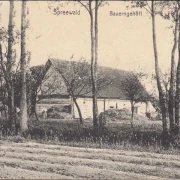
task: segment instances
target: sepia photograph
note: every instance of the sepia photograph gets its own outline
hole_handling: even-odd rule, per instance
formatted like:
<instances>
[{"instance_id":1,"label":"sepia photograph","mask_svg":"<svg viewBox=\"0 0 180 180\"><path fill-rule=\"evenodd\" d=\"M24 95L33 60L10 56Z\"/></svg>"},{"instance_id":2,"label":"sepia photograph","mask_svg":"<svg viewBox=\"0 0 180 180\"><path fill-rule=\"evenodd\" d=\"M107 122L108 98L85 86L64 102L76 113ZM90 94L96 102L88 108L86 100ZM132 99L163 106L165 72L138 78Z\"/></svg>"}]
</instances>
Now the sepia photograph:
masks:
<instances>
[{"instance_id":1,"label":"sepia photograph","mask_svg":"<svg viewBox=\"0 0 180 180\"><path fill-rule=\"evenodd\" d=\"M37 0L0 0L0 179L107 179L130 180L175 180L180 179L180 1L132 0Z\"/></svg>"}]
</instances>

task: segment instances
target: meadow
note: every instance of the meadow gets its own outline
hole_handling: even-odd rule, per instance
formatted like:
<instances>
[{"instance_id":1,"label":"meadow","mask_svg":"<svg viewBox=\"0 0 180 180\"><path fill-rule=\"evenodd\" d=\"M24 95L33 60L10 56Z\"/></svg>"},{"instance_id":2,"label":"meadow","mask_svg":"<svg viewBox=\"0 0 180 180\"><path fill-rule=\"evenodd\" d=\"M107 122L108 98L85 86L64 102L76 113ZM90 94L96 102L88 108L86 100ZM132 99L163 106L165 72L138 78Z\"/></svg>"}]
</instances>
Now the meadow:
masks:
<instances>
[{"instance_id":1,"label":"meadow","mask_svg":"<svg viewBox=\"0 0 180 180\"><path fill-rule=\"evenodd\" d=\"M176 154L179 153L179 148L177 145L176 147L170 144L168 147L163 145L162 126L161 121L152 121L144 120L138 121L134 119L132 128L129 120L113 121L107 122L105 126L97 133L94 132L91 118L84 121L83 125L80 125L78 119L69 120L61 119L63 120L51 119L40 119L40 121L31 121L28 132L26 134L26 141L32 141L49 144L59 144L63 145L83 147L94 148L104 148L115 149L132 150L154 152L163 152L167 153L171 152ZM22 138L20 136L10 137L1 135L1 139L5 139L9 138L20 143Z\"/></svg>"},{"instance_id":2,"label":"meadow","mask_svg":"<svg viewBox=\"0 0 180 180\"><path fill-rule=\"evenodd\" d=\"M146 152L142 152L127 150L104 149L84 147L76 147L68 146L37 143L31 141L19 142L18 143L12 142L12 138L5 141L0 140L0 178L5 179L89 179L120 179L124 180L128 179L136 180L134 179L145 180L163 180L180 179L180 174L179 170L180 166L179 155L171 155L159 153Z\"/></svg>"},{"instance_id":3,"label":"meadow","mask_svg":"<svg viewBox=\"0 0 180 180\"><path fill-rule=\"evenodd\" d=\"M0 178L5 179L88 179L86 178L95 179L149 179L153 180L180 179L179 167L180 169L179 152L179 148L171 146L167 147L162 146L162 130L161 121L148 121L146 120L133 122L133 128L132 128L129 120L122 120L118 122L108 122L98 135L93 133L92 120L84 120L84 124L80 125L78 120L70 120L40 119L40 121L33 120L30 124L26 138L19 135L15 136L3 135L3 129L1 129L0 144Z\"/></svg>"}]
</instances>

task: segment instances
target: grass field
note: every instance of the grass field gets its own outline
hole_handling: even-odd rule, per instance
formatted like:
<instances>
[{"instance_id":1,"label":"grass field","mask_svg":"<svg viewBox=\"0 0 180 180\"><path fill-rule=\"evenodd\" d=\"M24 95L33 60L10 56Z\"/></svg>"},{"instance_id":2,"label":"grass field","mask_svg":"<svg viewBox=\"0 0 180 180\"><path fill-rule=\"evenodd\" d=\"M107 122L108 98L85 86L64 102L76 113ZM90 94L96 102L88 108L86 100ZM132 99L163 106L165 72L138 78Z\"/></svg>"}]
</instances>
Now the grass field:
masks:
<instances>
[{"instance_id":1,"label":"grass field","mask_svg":"<svg viewBox=\"0 0 180 180\"><path fill-rule=\"evenodd\" d=\"M44 179L56 178L61 179L78 179L82 178L84 179L88 178L93 179L120 179L124 180L128 179L131 180L135 179L148 180L161 180L180 179L180 159L178 155L172 155L132 151L101 149L84 148L42 144L30 142L22 143L17 143L6 141L0 141L0 178L7 179L18 178L35 179L39 178Z\"/></svg>"},{"instance_id":2,"label":"grass field","mask_svg":"<svg viewBox=\"0 0 180 180\"><path fill-rule=\"evenodd\" d=\"M145 148L152 146L161 146L161 139L162 125L161 121L133 121L134 127L132 128L129 120L124 120L113 122L108 122L105 126L103 130L99 134L95 136L93 128L92 120L84 120L84 124L82 125L79 124L78 120L58 120L50 119L42 120L41 118L40 122L36 122L32 124L29 129L30 139L41 141L53 141L77 143L84 143L82 144L88 143L92 146L89 147L94 147L93 144L98 142L102 145L111 145L109 144L115 145L130 146L128 145L137 146L135 145Z\"/></svg>"},{"instance_id":3,"label":"grass field","mask_svg":"<svg viewBox=\"0 0 180 180\"><path fill-rule=\"evenodd\" d=\"M162 127L160 121L134 121L134 125L132 129L130 121L112 122L108 123L100 136L96 137L93 136L93 129L91 121L86 121L83 125L79 125L78 120L57 120L47 119L49 120L44 120L33 122L29 128L29 135L25 138L18 136L2 136L2 131L0 138L0 178L5 179L79 179L114 179L131 180L135 179L148 180L163 180L180 179L180 165L179 150L173 147L166 149L161 144L161 137Z\"/></svg>"}]
</instances>

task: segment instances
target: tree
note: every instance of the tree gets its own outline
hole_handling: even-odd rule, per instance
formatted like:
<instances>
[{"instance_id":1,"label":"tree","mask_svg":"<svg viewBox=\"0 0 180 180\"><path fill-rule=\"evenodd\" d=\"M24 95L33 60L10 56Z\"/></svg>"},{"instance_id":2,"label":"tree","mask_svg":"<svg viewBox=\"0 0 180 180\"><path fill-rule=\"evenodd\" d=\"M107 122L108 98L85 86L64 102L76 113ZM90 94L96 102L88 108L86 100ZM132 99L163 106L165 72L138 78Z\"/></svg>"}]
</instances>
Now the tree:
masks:
<instances>
[{"instance_id":1,"label":"tree","mask_svg":"<svg viewBox=\"0 0 180 180\"><path fill-rule=\"evenodd\" d=\"M5 29L7 28L1 27L0 32L0 64L3 76L3 85L5 88L6 89L4 95L4 103L5 103L5 101L8 106L8 114L7 118L8 118L7 124L9 129L11 130L11 133L13 131L15 126L14 109L14 83L13 85L14 79L14 67L16 60L16 51L14 47L18 42L19 38L19 33L16 29L15 31L15 15L14 0L13 0L8 3L10 3L9 18L8 26L8 30ZM5 104L4 105L5 108Z\"/></svg>"},{"instance_id":2,"label":"tree","mask_svg":"<svg viewBox=\"0 0 180 180\"><path fill-rule=\"evenodd\" d=\"M179 31L178 46L178 53L179 57L178 62L176 76L176 89L175 104L175 130L176 134L179 134L179 129L180 113L180 3L178 0L178 7L179 11L178 11L179 27Z\"/></svg>"},{"instance_id":3,"label":"tree","mask_svg":"<svg viewBox=\"0 0 180 180\"><path fill-rule=\"evenodd\" d=\"M157 5L161 7L160 13L161 17L162 17L169 20L172 19L172 21L174 24L174 31L173 29L174 37L174 42L171 54L171 68L170 83L169 94L168 103L168 107L170 126L170 131L172 138L175 134L175 137L179 132L179 94L179 71L178 73L179 66L179 62L176 70L175 59L175 52L177 48L177 46L179 50L180 42L179 44L180 38L180 33L177 32L180 30L179 21L180 23L180 5L179 1L164 1L162 2L158 2ZM164 9L168 11L164 12Z\"/></svg>"},{"instance_id":4,"label":"tree","mask_svg":"<svg viewBox=\"0 0 180 180\"><path fill-rule=\"evenodd\" d=\"M102 2L98 0L94 2L94 8L93 6L93 2L94 1L90 0L86 3L82 1L78 0L79 3L86 9L89 14L90 18L90 28L91 46L91 73L92 89L93 111L93 124L95 131L97 131L98 125L98 114L97 97L97 70L98 52L98 11L99 7Z\"/></svg>"},{"instance_id":5,"label":"tree","mask_svg":"<svg viewBox=\"0 0 180 180\"><path fill-rule=\"evenodd\" d=\"M160 16L164 18L165 19L171 20L173 24L173 29L174 41L171 54L171 66L170 81L169 94L168 103L168 107L170 126L170 131L172 136L173 136L178 133L177 130L177 124L179 128L179 126L178 123L176 119L177 119L175 115L177 111L178 107L178 103L176 103L175 98L176 100L175 94L177 90L176 86L178 83L178 79L176 82L177 73L178 73L176 68L175 59L175 53L178 46L178 40L179 32L178 34L179 28L179 15L180 11L179 2L177 1L163 1L157 3L160 9Z\"/></svg>"},{"instance_id":6,"label":"tree","mask_svg":"<svg viewBox=\"0 0 180 180\"><path fill-rule=\"evenodd\" d=\"M15 11L14 4L14 0L13 0L11 1L10 2L9 20L8 31L8 44L7 61L7 68L6 66L7 74L7 78L9 82L7 83L8 85L8 117L10 128L11 129L13 124L14 114L14 98L13 89L12 72L12 68L14 63L13 50L14 41L14 37L13 32L14 34L14 29L15 21L14 23L15 17Z\"/></svg>"},{"instance_id":7,"label":"tree","mask_svg":"<svg viewBox=\"0 0 180 180\"><path fill-rule=\"evenodd\" d=\"M168 136L168 116L167 111L168 113L168 108L166 98L166 91L163 85L163 84L160 72L159 61L158 50L157 46L156 33L156 15L161 13L157 11L157 7L159 6L159 2L155 2L154 0L151 1L151 7L148 2L149 1L145 1L135 2L135 6L133 4L133 7L135 7L145 8L148 13L150 14L152 23L152 33L153 47L154 55L155 69L156 79L158 91L160 104L162 116L162 119L163 133L165 136L165 138L167 134Z\"/></svg>"},{"instance_id":8,"label":"tree","mask_svg":"<svg viewBox=\"0 0 180 180\"><path fill-rule=\"evenodd\" d=\"M28 108L28 114L30 118L33 115L33 113L38 121L38 117L36 111L36 105L38 101L42 100L42 97L38 97L38 94L41 89L41 87L42 83L46 81L49 77L47 76L45 76L46 70L44 66L42 65L38 66L31 67L29 72L27 76L27 90ZM52 86L51 87L52 89Z\"/></svg>"},{"instance_id":9,"label":"tree","mask_svg":"<svg viewBox=\"0 0 180 180\"><path fill-rule=\"evenodd\" d=\"M83 119L82 115L81 110L77 101L77 98L88 94L91 95L92 93L91 69L90 64L87 63L84 59L80 59L80 61L71 61L63 63L58 67L56 67L56 71L57 70L64 81L66 85L68 94L71 96L74 103L78 111L80 122L80 124L83 124ZM104 86L110 83L110 78L108 78L104 75L101 73L98 74L97 85L97 91L101 90Z\"/></svg>"},{"instance_id":10,"label":"tree","mask_svg":"<svg viewBox=\"0 0 180 180\"><path fill-rule=\"evenodd\" d=\"M131 106L131 113L132 111L131 120L131 126L133 126L134 108L136 103L137 103L143 100L147 100L147 93L146 93L144 88L139 80L145 75L141 73L136 73L132 72L128 74L127 74L125 78L118 84L119 88L121 88L125 96L130 100Z\"/></svg>"},{"instance_id":11,"label":"tree","mask_svg":"<svg viewBox=\"0 0 180 180\"><path fill-rule=\"evenodd\" d=\"M63 62L60 67L56 67L56 69L59 73L66 85L68 94L72 97L72 99L78 111L79 116L80 124L83 124L82 115L81 110L77 102L77 98L81 95L82 96L86 94L91 92L90 71L89 65L85 60L78 62L73 61L69 61L68 65L67 63L63 64Z\"/></svg>"},{"instance_id":12,"label":"tree","mask_svg":"<svg viewBox=\"0 0 180 180\"><path fill-rule=\"evenodd\" d=\"M169 115L170 127L170 133L172 138L175 134L175 136L179 134L180 106L179 104L180 100L180 79L180 69L180 64L178 59L178 64L176 68L175 61L175 52L178 46L178 51L180 48L180 22L180 2L178 1L162 1L156 2L152 1L152 3L151 8L148 4L146 0L144 4L144 2L139 2L138 5L140 7L146 7L145 9L150 13L152 18L153 42L155 61L155 67L157 82L158 89L159 93L159 97L162 115L163 123L163 131L166 135L168 131L167 121L168 123L168 117ZM173 44L171 55L171 67L170 80L170 84L168 92L168 102L165 95L165 91L163 85L162 80L160 77L160 71L158 61L158 55L156 42L155 19L155 15L157 14L159 15L165 19L172 20L173 24L174 41ZM179 58L180 56L180 50L179 52Z\"/></svg>"},{"instance_id":13,"label":"tree","mask_svg":"<svg viewBox=\"0 0 180 180\"><path fill-rule=\"evenodd\" d=\"M154 4L154 0L153 0L151 6L152 25L153 41L154 54L155 64L155 70L157 81L157 85L159 93L159 97L161 108L162 117L163 127L163 132L164 134L168 134L168 128L167 124L168 120L167 113L168 109L167 108L166 96L163 89L161 77L160 79L160 72L159 65L158 52L157 48L156 33L156 24L155 13L156 15Z\"/></svg>"},{"instance_id":14,"label":"tree","mask_svg":"<svg viewBox=\"0 0 180 180\"><path fill-rule=\"evenodd\" d=\"M178 16L179 12L179 8L177 6L177 2L176 5L174 9L174 13L172 14L176 14L173 16L175 24L174 35L174 44L172 49L171 62L171 73L170 80L169 97L169 105L168 103L169 113L170 127L171 135L174 132L175 128L175 92L176 78L176 74L175 57L175 52L177 48L178 42L178 31L179 27L178 26L179 20Z\"/></svg>"},{"instance_id":15,"label":"tree","mask_svg":"<svg viewBox=\"0 0 180 180\"><path fill-rule=\"evenodd\" d=\"M26 83L27 87L26 91L27 97L27 110L29 119L32 115L35 115L37 120L38 120L38 117L36 113L36 105L39 100L41 100L42 99L38 99L38 93L40 90L41 85L44 80L45 82L44 74L45 74L44 70L44 66L40 65L41 66L37 66L30 68L29 72L27 72L26 77ZM21 82L21 73L19 70L15 75L14 87L15 101L14 99L15 107L16 107L20 108L21 90L22 83Z\"/></svg>"},{"instance_id":16,"label":"tree","mask_svg":"<svg viewBox=\"0 0 180 180\"><path fill-rule=\"evenodd\" d=\"M5 28L1 28L1 38L0 51L1 63L1 67L4 77L5 83L6 81L6 85L8 96L8 128L12 130L14 122L13 123L14 117L13 119L14 109L14 101L13 88L12 77L14 61L15 61L14 56L14 51L13 47L15 42L14 39L15 39L14 34L14 28L15 24L14 19L15 21L15 15L14 2L13 0L9 2L10 4L9 16L8 31L5 30ZM3 44L5 47L5 51L7 52L3 52ZM5 62L6 60L6 64Z\"/></svg>"},{"instance_id":17,"label":"tree","mask_svg":"<svg viewBox=\"0 0 180 180\"><path fill-rule=\"evenodd\" d=\"M93 124L95 132L99 131L98 130L98 114L97 97L97 71L98 53L98 15L99 7L101 7L105 5L107 3L103 0L98 0L94 1L92 0L88 0L87 2L79 0L76 1L81 5L81 6L85 8L85 9L88 13L90 18L90 28L91 46L91 73L92 89L93 111ZM54 13L57 15L59 15L58 10L56 9L54 9Z\"/></svg>"},{"instance_id":18,"label":"tree","mask_svg":"<svg viewBox=\"0 0 180 180\"><path fill-rule=\"evenodd\" d=\"M20 62L21 80L21 94L20 111L20 125L21 133L24 133L28 128L27 110L27 104L26 87L26 67L27 59L26 42L26 30L27 26L26 11L26 0L23 0L22 3L21 23L21 57Z\"/></svg>"},{"instance_id":19,"label":"tree","mask_svg":"<svg viewBox=\"0 0 180 180\"><path fill-rule=\"evenodd\" d=\"M95 131L97 132L98 124L98 114L97 97L97 71L98 53L98 15L99 7L101 7L108 3L103 0L96 0L94 3L94 8L93 5L93 0L90 0L86 3L80 0L77 1L86 9L89 14L90 18L90 28L91 46L91 72L92 90L93 108L93 123Z\"/></svg>"}]
</instances>

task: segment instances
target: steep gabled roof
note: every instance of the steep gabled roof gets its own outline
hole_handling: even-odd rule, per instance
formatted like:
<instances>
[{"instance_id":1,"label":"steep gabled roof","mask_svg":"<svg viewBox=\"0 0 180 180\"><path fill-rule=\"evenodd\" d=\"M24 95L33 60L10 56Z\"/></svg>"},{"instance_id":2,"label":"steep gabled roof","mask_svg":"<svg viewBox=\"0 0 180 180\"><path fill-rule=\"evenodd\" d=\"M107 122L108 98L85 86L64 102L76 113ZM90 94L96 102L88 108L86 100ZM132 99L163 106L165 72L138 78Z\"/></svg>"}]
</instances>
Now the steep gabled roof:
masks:
<instances>
[{"instance_id":1,"label":"steep gabled roof","mask_svg":"<svg viewBox=\"0 0 180 180\"><path fill-rule=\"evenodd\" d=\"M110 68L111 67L98 66L98 73L108 78L110 77L111 81L111 82L107 84L102 88L98 91L98 98L111 98L117 99L128 100L128 98L124 95L123 91L118 84L120 84L127 76L131 76L132 75L130 72L122 70ZM49 59L48 60L45 66L46 72L52 64L55 68L67 67L67 70L72 61L63 60L57 59L51 59L53 58ZM145 88L142 88L142 92L141 93L144 98L141 100L145 100L149 99L149 96ZM92 93L90 92L85 95L87 97L91 97L92 95Z\"/></svg>"}]
</instances>

